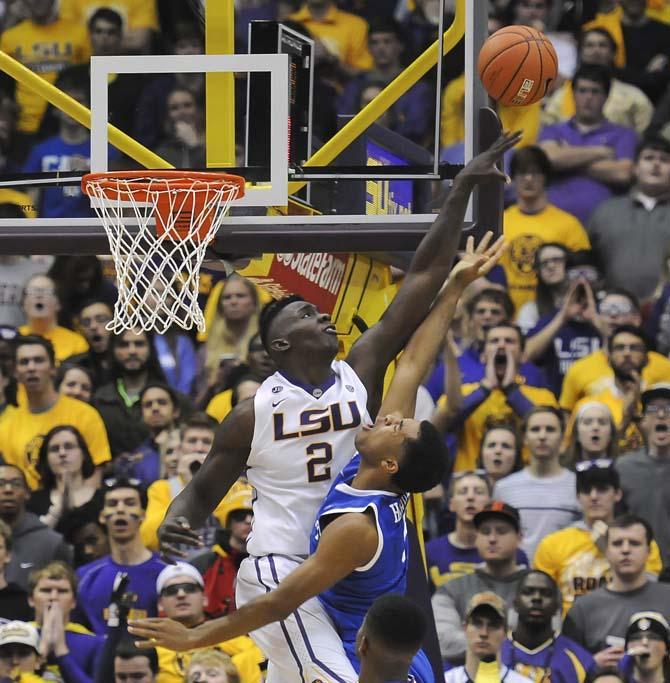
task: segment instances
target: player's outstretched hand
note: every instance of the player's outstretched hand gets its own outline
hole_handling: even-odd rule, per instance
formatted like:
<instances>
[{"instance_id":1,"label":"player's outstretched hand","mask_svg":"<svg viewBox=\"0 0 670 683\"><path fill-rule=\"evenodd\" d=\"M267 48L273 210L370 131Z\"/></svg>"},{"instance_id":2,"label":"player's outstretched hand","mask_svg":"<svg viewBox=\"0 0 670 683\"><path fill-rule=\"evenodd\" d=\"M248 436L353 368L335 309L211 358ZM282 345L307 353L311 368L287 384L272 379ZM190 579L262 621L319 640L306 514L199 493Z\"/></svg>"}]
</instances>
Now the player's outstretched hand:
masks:
<instances>
[{"instance_id":1,"label":"player's outstretched hand","mask_svg":"<svg viewBox=\"0 0 670 683\"><path fill-rule=\"evenodd\" d=\"M461 290L480 277L484 277L499 261L506 249L503 235L491 245L489 245L494 235L490 230L484 236L477 247L474 246L474 236L468 236L465 252L460 254L460 259L450 273L449 281Z\"/></svg>"},{"instance_id":2,"label":"player's outstretched hand","mask_svg":"<svg viewBox=\"0 0 670 683\"><path fill-rule=\"evenodd\" d=\"M522 131L517 131L513 132L505 132L486 150L473 158L456 177L478 183L494 180L499 180L506 181L507 177L505 173L498 168L496 164L501 160L506 152L518 144L522 137Z\"/></svg>"},{"instance_id":3,"label":"player's outstretched hand","mask_svg":"<svg viewBox=\"0 0 670 683\"><path fill-rule=\"evenodd\" d=\"M164 559L172 563L171 557L186 558L188 555L176 546L184 544L196 548L202 547L203 543L198 533L191 529L189 522L183 517L178 517L173 521L164 521L158 529L158 535L160 551Z\"/></svg>"},{"instance_id":4,"label":"player's outstretched hand","mask_svg":"<svg viewBox=\"0 0 670 683\"><path fill-rule=\"evenodd\" d=\"M144 649L162 647L175 651L186 651L197 647L194 631L171 619L165 618L144 618L146 619L131 620L127 623L129 633L142 639L136 642L136 647Z\"/></svg>"}]
</instances>

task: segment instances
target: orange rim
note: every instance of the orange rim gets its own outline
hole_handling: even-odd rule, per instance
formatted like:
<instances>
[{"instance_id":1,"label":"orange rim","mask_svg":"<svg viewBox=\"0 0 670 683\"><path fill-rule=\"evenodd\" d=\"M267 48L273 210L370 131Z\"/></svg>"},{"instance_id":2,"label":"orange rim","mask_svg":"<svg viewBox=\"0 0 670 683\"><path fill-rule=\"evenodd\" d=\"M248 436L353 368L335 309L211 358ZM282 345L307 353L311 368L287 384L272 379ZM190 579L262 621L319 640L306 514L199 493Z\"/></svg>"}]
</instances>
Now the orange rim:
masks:
<instances>
[{"instance_id":1,"label":"orange rim","mask_svg":"<svg viewBox=\"0 0 670 683\"><path fill-rule=\"evenodd\" d=\"M87 190L89 183L94 183L106 193L110 193L109 199L115 199L128 194L127 189L136 192L148 192L150 187L149 181L143 179L158 180L158 183L151 183L151 191L171 189L182 190L201 189L219 189L225 184L237 186L237 197L243 196L245 189L245 179L240 176L229 174L213 172L192 171L186 172L174 170L159 170L157 171L118 171L103 173L91 173L83 176L81 186L84 193L90 196ZM129 181L122 190L115 183L119 180Z\"/></svg>"}]
</instances>

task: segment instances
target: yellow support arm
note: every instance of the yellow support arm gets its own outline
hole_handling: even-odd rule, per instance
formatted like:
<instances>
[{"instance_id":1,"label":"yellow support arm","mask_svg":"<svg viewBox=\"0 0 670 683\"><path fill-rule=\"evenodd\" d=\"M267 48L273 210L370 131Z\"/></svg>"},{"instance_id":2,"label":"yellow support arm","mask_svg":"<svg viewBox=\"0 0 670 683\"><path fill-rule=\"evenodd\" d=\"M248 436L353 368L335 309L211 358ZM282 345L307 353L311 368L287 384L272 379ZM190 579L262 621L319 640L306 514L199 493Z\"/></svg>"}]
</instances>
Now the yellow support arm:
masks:
<instances>
[{"instance_id":1,"label":"yellow support arm","mask_svg":"<svg viewBox=\"0 0 670 683\"><path fill-rule=\"evenodd\" d=\"M91 114L90 110L56 87L39 76L4 52L0 50L0 68L14 79L46 100L90 130L91 126ZM158 169L170 169L174 167L166 161L111 124L108 124L108 132L109 142L116 148L147 168Z\"/></svg>"},{"instance_id":2,"label":"yellow support arm","mask_svg":"<svg viewBox=\"0 0 670 683\"><path fill-rule=\"evenodd\" d=\"M367 105L306 162L303 166L324 166L330 163L386 111L437 63L439 44L438 40L432 45L389 84ZM455 16L451 26L444 34L443 54L448 54L463 36L465 31L465 0L457 0ZM289 194L294 194L307 184L303 180L289 183Z\"/></svg>"}]
</instances>

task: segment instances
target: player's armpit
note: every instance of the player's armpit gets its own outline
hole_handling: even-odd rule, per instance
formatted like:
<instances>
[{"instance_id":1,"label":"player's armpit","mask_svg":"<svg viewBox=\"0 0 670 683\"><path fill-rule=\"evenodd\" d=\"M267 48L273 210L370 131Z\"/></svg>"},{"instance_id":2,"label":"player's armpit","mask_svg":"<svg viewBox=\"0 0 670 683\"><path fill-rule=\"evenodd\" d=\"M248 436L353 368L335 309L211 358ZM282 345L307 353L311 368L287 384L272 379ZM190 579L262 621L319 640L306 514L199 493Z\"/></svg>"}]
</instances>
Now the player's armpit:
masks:
<instances>
[{"instance_id":1,"label":"player's armpit","mask_svg":"<svg viewBox=\"0 0 670 683\"><path fill-rule=\"evenodd\" d=\"M173 543L189 542L188 538L178 537L180 531L183 535L184 526L177 518L185 519L192 529L201 527L206 520L242 473L249 455L254 429L254 402L252 397L239 403L226 417L217 430L212 448L200 468L191 481L173 500L158 531L162 552L180 555L174 552Z\"/></svg>"}]
</instances>

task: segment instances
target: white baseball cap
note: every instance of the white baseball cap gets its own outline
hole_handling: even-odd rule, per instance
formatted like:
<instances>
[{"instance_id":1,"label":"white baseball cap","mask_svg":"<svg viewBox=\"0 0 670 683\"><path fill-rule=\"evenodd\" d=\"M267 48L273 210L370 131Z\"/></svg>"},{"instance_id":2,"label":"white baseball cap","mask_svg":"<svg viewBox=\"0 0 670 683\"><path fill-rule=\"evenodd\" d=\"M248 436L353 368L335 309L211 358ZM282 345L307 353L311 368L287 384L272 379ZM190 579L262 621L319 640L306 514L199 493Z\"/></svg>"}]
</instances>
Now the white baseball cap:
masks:
<instances>
[{"instance_id":1,"label":"white baseball cap","mask_svg":"<svg viewBox=\"0 0 670 683\"><path fill-rule=\"evenodd\" d=\"M161 571L156 580L156 591L159 595L167 583L173 579L182 576L186 576L194 580L199 585L204 589L204 581L202 576L198 570L192 565L185 562L176 562L175 564L167 566Z\"/></svg>"},{"instance_id":2,"label":"white baseball cap","mask_svg":"<svg viewBox=\"0 0 670 683\"><path fill-rule=\"evenodd\" d=\"M24 644L29 646L39 652L39 634L35 626L29 623L21 621L11 621L0 626L0 647L11 644Z\"/></svg>"}]
</instances>

